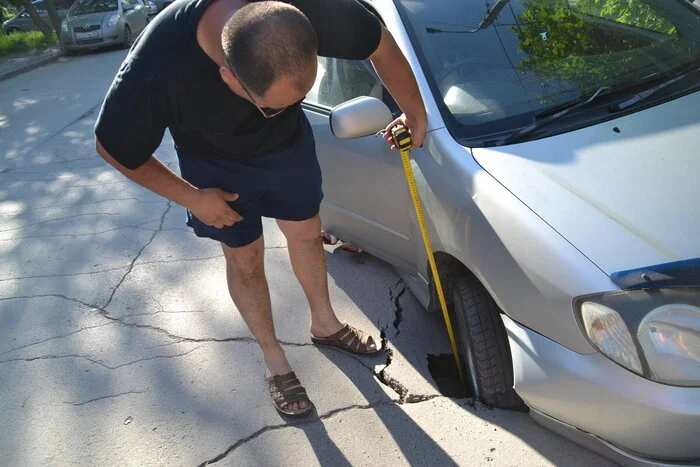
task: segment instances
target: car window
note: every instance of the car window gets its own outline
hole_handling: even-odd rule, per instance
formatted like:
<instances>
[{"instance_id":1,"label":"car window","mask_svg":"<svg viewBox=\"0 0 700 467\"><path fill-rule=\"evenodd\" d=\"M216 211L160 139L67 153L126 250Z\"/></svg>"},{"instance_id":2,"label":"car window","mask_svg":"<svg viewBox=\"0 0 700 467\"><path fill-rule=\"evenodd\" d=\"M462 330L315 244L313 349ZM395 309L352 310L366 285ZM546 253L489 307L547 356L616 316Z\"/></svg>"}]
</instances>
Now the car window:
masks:
<instances>
[{"instance_id":1,"label":"car window","mask_svg":"<svg viewBox=\"0 0 700 467\"><path fill-rule=\"evenodd\" d=\"M381 82L371 68L371 64L367 61L358 61L323 57L319 57L317 77L314 86L307 96L305 102L324 107L330 108L359 96L368 96L382 99L383 91Z\"/></svg>"},{"instance_id":2,"label":"car window","mask_svg":"<svg viewBox=\"0 0 700 467\"><path fill-rule=\"evenodd\" d=\"M696 63L700 54L700 14L684 0L485 0L397 0L399 7L447 125L452 134L474 147L499 141L500 137L532 123L535 116L545 111L591 94L603 87L613 87L642 80L646 77L682 70Z\"/></svg>"}]
</instances>

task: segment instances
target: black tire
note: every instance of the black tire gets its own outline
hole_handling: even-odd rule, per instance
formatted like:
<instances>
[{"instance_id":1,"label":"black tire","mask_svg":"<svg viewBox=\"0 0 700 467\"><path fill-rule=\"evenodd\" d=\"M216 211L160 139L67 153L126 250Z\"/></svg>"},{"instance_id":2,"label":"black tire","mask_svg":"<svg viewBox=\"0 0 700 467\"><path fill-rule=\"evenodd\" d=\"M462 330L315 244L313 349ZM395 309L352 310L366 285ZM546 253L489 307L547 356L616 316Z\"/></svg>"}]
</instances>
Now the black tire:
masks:
<instances>
[{"instance_id":1,"label":"black tire","mask_svg":"<svg viewBox=\"0 0 700 467\"><path fill-rule=\"evenodd\" d=\"M7 29L7 35L23 32L21 31L23 30L17 27L11 27Z\"/></svg>"},{"instance_id":2,"label":"black tire","mask_svg":"<svg viewBox=\"0 0 700 467\"><path fill-rule=\"evenodd\" d=\"M77 52L66 48L64 44L63 43L59 41L59 48L63 56L75 56Z\"/></svg>"},{"instance_id":3,"label":"black tire","mask_svg":"<svg viewBox=\"0 0 700 467\"><path fill-rule=\"evenodd\" d=\"M452 283L453 313L456 328L455 335L468 382L473 392L474 397L484 403L498 408L520 410L524 409L524 404L513 388L512 359L505 329L501 319L499 308L483 286L472 274L457 279Z\"/></svg>"},{"instance_id":4,"label":"black tire","mask_svg":"<svg viewBox=\"0 0 700 467\"><path fill-rule=\"evenodd\" d=\"M122 48L124 49L128 49L131 47L132 43L132 34L130 29L129 26L125 26L125 34L124 41L122 44Z\"/></svg>"}]
</instances>

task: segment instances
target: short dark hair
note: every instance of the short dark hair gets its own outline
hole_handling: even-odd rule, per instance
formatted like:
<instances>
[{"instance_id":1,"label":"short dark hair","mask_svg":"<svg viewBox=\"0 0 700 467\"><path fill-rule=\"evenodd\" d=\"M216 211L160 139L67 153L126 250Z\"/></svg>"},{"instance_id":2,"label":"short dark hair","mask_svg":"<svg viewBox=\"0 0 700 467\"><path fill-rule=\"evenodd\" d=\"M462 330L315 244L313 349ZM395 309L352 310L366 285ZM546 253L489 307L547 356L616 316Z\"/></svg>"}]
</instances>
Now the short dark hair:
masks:
<instances>
[{"instance_id":1,"label":"short dark hair","mask_svg":"<svg viewBox=\"0 0 700 467\"><path fill-rule=\"evenodd\" d=\"M281 76L293 76L299 78L300 91L304 91L301 80L309 60L315 60L318 48L318 37L313 27L305 15L300 10L286 3L275 1L262 1L248 4L235 12L225 25L222 32L222 42L227 64L244 86L258 96L263 96L274 82Z\"/></svg>"}]
</instances>

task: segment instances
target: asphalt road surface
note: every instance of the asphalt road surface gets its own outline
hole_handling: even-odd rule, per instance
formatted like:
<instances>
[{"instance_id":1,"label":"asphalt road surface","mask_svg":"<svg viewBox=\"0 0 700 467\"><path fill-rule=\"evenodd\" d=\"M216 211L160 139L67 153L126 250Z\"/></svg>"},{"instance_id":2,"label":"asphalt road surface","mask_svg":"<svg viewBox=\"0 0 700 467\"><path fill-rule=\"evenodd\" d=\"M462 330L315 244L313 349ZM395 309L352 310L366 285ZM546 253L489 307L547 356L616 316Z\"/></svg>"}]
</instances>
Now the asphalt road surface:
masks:
<instances>
[{"instance_id":1,"label":"asphalt road surface","mask_svg":"<svg viewBox=\"0 0 700 467\"><path fill-rule=\"evenodd\" d=\"M216 243L195 237L184 225L184 209L137 186L112 169L95 153L92 130L100 104L125 51L105 51L64 59L0 83L0 465L170 465L317 465L605 465L607 461L535 425L525 413L492 410L467 398L443 397L428 369L428 356L450 352L440 316L426 314L388 265L365 254L353 255L327 246L331 295L340 318L378 335L384 329L391 353L361 360L333 350L319 350L309 343L307 303L289 265L285 241L271 220L266 221L266 264L278 334L291 361L316 406L316 413L304 421L288 423L273 410L264 381L261 354L227 294L221 249ZM172 142L167 136L156 155L178 170Z\"/></svg>"}]
</instances>

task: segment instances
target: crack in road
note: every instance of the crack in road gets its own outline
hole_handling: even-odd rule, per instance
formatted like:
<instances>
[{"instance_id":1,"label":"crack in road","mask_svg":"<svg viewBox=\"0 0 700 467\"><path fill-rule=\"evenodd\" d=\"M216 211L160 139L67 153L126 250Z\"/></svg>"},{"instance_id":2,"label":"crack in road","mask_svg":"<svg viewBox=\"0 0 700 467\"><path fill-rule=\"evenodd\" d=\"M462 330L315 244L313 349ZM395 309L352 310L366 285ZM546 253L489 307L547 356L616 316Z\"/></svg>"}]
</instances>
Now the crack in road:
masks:
<instances>
[{"instance_id":1,"label":"crack in road","mask_svg":"<svg viewBox=\"0 0 700 467\"><path fill-rule=\"evenodd\" d=\"M79 358L87 360L92 363L104 366L103 362L85 355L73 354L67 354L65 355L46 355L31 357L21 357L9 359L4 360L0 361L0 364L9 363L19 361L31 362L41 360L50 360L68 358Z\"/></svg>"},{"instance_id":2,"label":"crack in road","mask_svg":"<svg viewBox=\"0 0 700 467\"><path fill-rule=\"evenodd\" d=\"M25 150L23 154L28 154L34 152L50 141L54 138L58 136L67 129L71 126L83 120L92 115L101 107L102 103L101 102L92 107L75 119L71 121L58 130L51 134L47 136L42 140ZM54 156L61 158L64 163L72 162L63 156L54 153Z\"/></svg>"},{"instance_id":3,"label":"crack in road","mask_svg":"<svg viewBox=\"0 0 700 467\"><path fill-rule=\"evenodd\" d=\"M82 402L74 402L64 401L64 403L75 406L79 406L105 399L113 398L131 394L143 394L149 391L127 391L129 392L118 393L120 394L108 395L99 397Z\"/></svg>"},{"instance_id":4,"label":"crack in road","mask_svg":"<svg viewBox=\"0 0 700 467\"><path fill-rule=\"evenodd\" d=\"M135 257L131 262L128 269L122 278L113 290L110 296L105 304L101 308L105 309L108 307L117 291L124 281L132 271L136 262L139 258L144 250L152 243L155 238L161 231L164 225L165 219L170 210L172 206L172 201L168 200L167 206L165 210L161 216L159 228L156 230L146 244L140 249Z\"/></svg>"},{"instance_id":5,"label":"crack in road","mask_svg":"<svg viewBox=\"0 0 700 467\"><path fill-rule=\"evenodd\" d=\"M387 374L387 370L392 364L394 356L394 351L388 345L388 340L386 336L386 330L387 326L380 332L382 348L386 355L386 359L383 370L379 371L373 370L373 374L380 382L394 391L399 397L399 403L404 403L409 393L408 389L404 385L394 378Z\"/></svg>"},{"instance_id":6,"label":"crack in road","mask_svg":"<svg viewBox=\"0 0 700 467\"><path fill-rule=\"evenodd\" d=\"M96 236L121 230L129 229L138 230L142 230L152 232L156 231L153 229L147 228L141 225L129 225L123 226L100 231L77 234L78 233L62 234L31 235L24 235L19 237L20 239L47 238L65 237L70 238L85 237ZM17 238L0 239L0 241L13 241Z\"/></svg>"},{"instance_id":7,"label":"crack in road","mask_svg":"<svg viewBox=\"0 0 700 467\"><path fill-rule=\"evenodd\" d=\"M173 339L174 343L187 342L198 343L217 342L215 343L236 342L241 342L251 344L258 344L254 338L246 336L221 338L197 338L177 335L157 326L145 324L128 322L124 320L133 315L129 315L122 317L111 317L105 308L92 304L87 303L77 299L59 294L41 294L43 295L8 297L4 298L0 298L0 302L10 300L44 298L47 297L59 298L76 303L80 304L90 309L97 310L102 317L110 321L109 323L104 323L100 325L83 328L61 336L53 336L49 338L3 351L0 355L4 355L18 350L40 344L47 341L64 337L89 329L109 324L118 324L133 328L146 329L154 331ZM315 344L308 342L294 342L279 340L280 345L290 347L303 347L312 346Z\"/></svg>"},{"instance_id":8,"label":"crack in road","mask_svg":"<svg viewBox=\"0 0 700 467\"><path fill-rule=\"evenodd\" d=\"M80 304L89 308L99 309L100 307L85 302L75 298L70 297L60 294L38 294L36 295L29 295L9 297L0 297L0 301L18 300L25 299L48 298L46 297L59 298Z\"/></svg>"},{"instance_id":9,"label":"crack in road","mask_svg":"<svg viewBox=\"0 0 700 467\"><path fill-rule=\"evenodd\" d=\"M136 313L122 316L122 319L135 317L142 316L154 316L160 314L170 314L193 313L199 313L199 314L208 312L205 310L161 310L163 309L152 312Z\"/></svg>"},{"instance_id":10,"label":"crack in road","mask_svg":"<svg viewBox=\"0 0 700 467\"><path fill-rule=\"evenodd\" d=\"M391 400L383 400L365 404L355 404L348 406L331 410L320 416L296 422L273 425L267 425L248 436L240 439L231 445L224 451L216 456L199 464L198 467L202 467L217 463L227 457L240 447L266 433L292 427L296 427L318 423L331 418L339 414L356 410L364 410L373 409L384 406L387 407L395 405L398 402ZM416 396L411 402L407 401L404 403L422 403L437 398L445 397L441 395L431 395L429 396Z\"/></svg>"},{"instance_id":11,"label":"crack in road","mask_svg":"<svg viewBox=\"0 0 700 467\"><path fill-rule=\"evenodd\" d=\"M104 273L121 270L125 269L125 265L121 267L117 267L86 272L78 272L70 274L54 274L42 275L22 276L0 279L0 282L34 279L56 278L61 277L70 277L84 275L91 275Z\"/></svg>"},{"instance_id":12,"label":"crack in road","mask_svg":"<svg viewBox=\"0 0 700 467\"><path fill-rule=\"evenodd\" d=\"M393 324L395 331L394 337L397 337L400 333L399 325L401 324L403 317L403 308L400 303L400 299L403 294L408 290L408 287L404 284L400 291L396 295L393 289L399 286L402 282L400 279L394 286L389 288L390 302L392 302L394 307L394 311L395 317Z\"/></svg>"},{"instance_id":13,"label":"crack in road","mask_svg":"<svg viewBox=\"0 0 700 467\"><path fill-rule=\"evenodd\" d=\"M23 229L29 227L33 227L44 224L82 217L89 216L125 216L129 214L123 213L115 213L97 212L92 213L84 213L78 214L57 218L48 219L46 220L33 223L20 225L20 226L7 229L0 230L0 233L4 233L11 232Z\"/></svg>"},{"instance_id":14,"label":"crack in road","mask_svg":"<svg viewBox=\"0 0 700 467\"><path fill-rule=\"evenodd\" d=\"M28 344L27 344L1 352L0 351L0 356L19 350L26 348L44 343L52 340L64 338L84 331L92 329L109 325L115 324L115 322L110 322L92 326L88 326L84 328L61 335L57 336L52 336L48 338Z\"/></svg>"},{"instance_id":15,"label":"crack in road","mask_svg":"<svg viewBox=\"0 0 700 467\"><path fill-rule=\"evenodd\" d=\"M164 201L160 200L147 201L131 196L133 197L117 198L110 198L97 201L72 203L56 204L49 205L30 208L23 208L14 210L3 210L0 214L10 216L30 213L35 211L56 210L72 208L79 206L92 206L97 204L112 203L118 201L135 201L144 204L164 204Z\"/></svg>"},{"instance_id":16,"label":"crack in road","mask_svg":"<svg viewBox=\"0 0 700 467\"><path fill-rule=\"evenodd\" d=\"M46 355L31 357L19 357L0 361L1 364L19 361L31 362L41 360L48 360L68 358L78 358L86 360L93 364L96 364L110 370L114 370L141 362L165 358L175 358L187 355L199 349L200 347L195 348L183 353L171 355L159 355L148 357L125 363L114 366L107 365L103 360L93 358L88 355L73 354L59 355Z\"/></svg>"},{"instance_id":17,"label":"crack in road","mask_svg":"<svg viewBox=\"0 0 700 467\"><path fill-rule=\"evenodd\" d=\"M70 165L79 162L87 160L95 160L95 156L92 155L84 157L75 159L47 162L42 162L30 164L22 165L23 169L28 168L30 169L39 167L42 168L49 167L53 165ZM19 170L15 167L11 167L6 169L4 169L12 173L21 173L29 174L33 173ZM93 167L85 167L88 169L95 168L99 166ZM76 168L80 169L83 167L78 167Z\"/></svg>"},{"instance_id":18,"label":"crack in road","mask_svg":"<svg viewBox=\"0 0 700 467\"><path fill-rule=\"evenodd\" d=\"M335 409L320 416L316 419L311 419L293 423L273 425L268 425L260 429L248 436L237 441L220 454L211 459L205 461L197 466L202 467L216 463L222 460L228 456L241 446L251 441L268 432L274 431L290 427L296 427L316 423L329 418L339 413L352 410L363 409L370 409L380 405L391 405L387 402L383 401L378 403L372 403L364 405L354 405L339 409Z\"/></svg>"},{"instance_id":19,"label":"crack in road","mask_svg":"<svg viewBox=\"0 0 700 467\"><path fill-rule=\"evenodd\" d=\"M393 349L389 347L389 340L387 336L387 332L389 323L380 330L381 345L386 355L386 360L384 366L381 371L373 370L373 374L380 382L394 391L399 397L398 404L408 403L411 397L417 398L429 396L411 396L407 387L396 379L390 376L387 372L393 361L394 357L394 353ZM401 324L403 317L403 308L400 303L400 299L408 289L405 283L397 294L394 291L403 281L399 279L395 285L389 287L389 301L393 304L394 308L395 318L392 324L396 330L395 337L400 333L399 325Z\"/></svg>"},{"instance_id":20,"label":"crack in road","mask_svg":"<svg viewBox=\"0 0 700 467\"><path fill-rule=\"evenodd\" d=\"M395 352L389 346L387 331L389 323L380 331L381 342L386 358L383 370L377 371L356 358L364 367L368 368L381 383L390 388L398 395L400 399L362 405L357 405L331 410L317 419L304 421L293 425L287 424L267 426L230 446L225 452L200 465L206 465L217 462L245 443L269 431L321 421L350 410L369 409L382 405L421 403L442 396L438 394L432 395L411 395L406 386L388 374L387 370L393 362ZM134 269L136 263L146 249L163 229L165 219L173 204L169 201L165 210L161 216L158 228L130 262L127 270L114 288L103 306L97 306L58 294L48 294L44 296L58 297L75 302L99 311L105 319L130 327L148 329L161 333L178 342L240 342L256 344L255 338L247 337L215 338L194 338L175 335L165 329L156 326L125 321L129 316L117 318L109 315L107 308L112 302L117 292ZM394 337L400 335L400 325L403 319L403 310L401 299L408 289L406 285L399 281L389 289L389 300L393 307L395 317L392 323L395 330ZM83 358L107 368L114 369L140 362L160 358L172 358L189 354L200 347L181 354L168 356L155 356L116 366L110 367L100 360L81 355L47 356L8 360L6 361L21 360L30 361L55 358ZM81 405L106 398L122 396L130 393L123 393L80 402L65 402L74 405ZM280 341L281 345L298 347L311 346L313 343L300 343ZM145 263L146 264L172 262L165 260ZM211 258L191 259L195 261ZM287 248L285 246L267 248ZM210 259L221 257L218 255Z\"/></svg>"}]
</instances>

